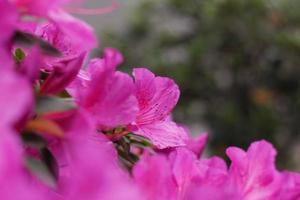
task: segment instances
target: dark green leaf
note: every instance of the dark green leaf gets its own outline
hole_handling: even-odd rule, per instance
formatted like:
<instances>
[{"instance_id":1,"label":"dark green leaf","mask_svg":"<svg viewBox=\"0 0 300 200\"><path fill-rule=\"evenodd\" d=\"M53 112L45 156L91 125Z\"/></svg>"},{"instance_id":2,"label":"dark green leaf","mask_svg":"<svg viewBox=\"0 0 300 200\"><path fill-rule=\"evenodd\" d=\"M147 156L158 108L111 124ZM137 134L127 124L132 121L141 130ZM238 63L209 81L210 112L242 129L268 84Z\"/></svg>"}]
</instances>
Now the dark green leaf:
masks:
<instances>
[{"instance_id":1,"label":"dark green leaf","mask_svg":"<svg viewBox=\"0 0 300 200\"><path fill-rule=\"evenodd\" d=\"M30 157L28 157L26 161L26 165L28 169L42 181L49 185L49 186L54 187L56 183L55 178L51 172L49 170L47 166L43 161Z\"/></svg>"},{"instance_id":2,"label":"dark green leaf","mask_svg":"<svg viewBox=\"0 0 300 200\"><path fill-rule=\"evenodd\" d=\"M59 56L61 55L60 51L53 46L47 42L36 36L30 33L20 32L22 31L17 31L15 34L14 38L14 42L28 46L37 45L40 47L44 54L52 56Z\"/></svg>"},{"instance_id":3,"label":"dark green leaf","mask_svg":"<svg viewBox=\"0 0 300 200\"><path fill-rule=\"evenodd\" d=\"M15 51L15 52L14 56L16 61L19 62L21 62L25 57L25 53L21 50L23 49L17 48Z\"/></svg>"},{"instance_id":4,"label":"dark green leaf","mask_svg":"<svg viewBox=\"0 0 300 200\"><path fill-rule=\"evenodd\" d=\"M145 147L153 147L153 145L149 139L142 136L137 135L132 133L131 133L127 135L127 137L130 141L131 144L135 144Z\"/></svg>"},{"instance_id":5,"label":"dark green leaf","mask_svg":"<svg viewBox=\"0 0 300 200\"><path fill-rule=\"evenodd\" d=\"M73 110L76 108L75 102L70 98L60 98L52 96L41 96L37 98L36 109L36 113L39 114L53 113L60 112L68 111Z\"/></svg>"},{"instance_id":6,"label":"dark green leaf","mask_svg":"<svg viewBox=\"0 0 300 200\"><path fill-rule=\"evenodd\" d=\"M45 147L47 144L46 140L39 135L35 133L31 132L26 132L21 134L23 142L24 142L26 146L32 147L39 148L39 149Z\"/></svg>"},{"instance_id":7,"label":"dark green leaf","mask_svg":"<svg viewBox=\"0 0 300 200\"><path fill-rule=\"evenodd\" d=\"M53 177L57 180L58 176L58 165L55 158L54 157L50 151L46 148L42 148L41 150L41 154L42 160L46 165L49 171Z\"/></svg>"}]
</instances>

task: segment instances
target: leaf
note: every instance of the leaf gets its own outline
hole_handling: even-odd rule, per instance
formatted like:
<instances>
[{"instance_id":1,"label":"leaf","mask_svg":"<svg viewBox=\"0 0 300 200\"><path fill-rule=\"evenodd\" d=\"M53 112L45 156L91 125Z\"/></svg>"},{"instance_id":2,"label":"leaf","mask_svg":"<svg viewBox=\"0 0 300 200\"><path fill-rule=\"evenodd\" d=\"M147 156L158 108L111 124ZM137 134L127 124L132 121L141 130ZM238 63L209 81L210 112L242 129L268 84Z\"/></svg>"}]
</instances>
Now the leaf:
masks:
<instances>
[{"instance_id":1,"label":"leaf","mask_svg":"<svg viewBox=\"0 0 300 200\"><path fill-rule=\"evenodd\" d=\"M49 185L50 186L54 188L56 184L56 180L52 173L49 170L46 164L41 160L36 159L31 157L28 157L26 160L26 166L30 171L31 172L36 176L42 181Z\"/></svg>"},{"instance_id":2,"label":"leaf","mask_svg":"<svg viewBox=\"0 0 300 200\"><path fill-rule=\"evenodd\" d=\"M21 50L23 49L17 48L15 51L14 57L17 62L21 62L25 57L25 53Z\"/></svg>"},{"instance_id":3,"label":"leaf","mask_svg":"<svg viewBox=\"0 0 300 200\"><path fill-rule=\"evenodd\" d=\"M58 178L58 165L56 160L50 151L46 148L42 148L41 150L41 154L43 162L45 163L49 171L55 179L56 181Z\"/></svg>"},{"instance_id":4,"label":"leaf","mask_svg":"<svg viewBox=\"0 0 300 200\"><path fill-rule=\"evenodd\" d=\"M37 98L36 109L36 113L39 115L52 113L63 112L72 110L76 109L76 106L74 101L70 98L60 98L52 96L41 96Z\"/></svg>"},{"instance_id":5,"label":"leaf","mask_svg":"<svg viewBox=\"0 0 300 200\"><path fill-rule=\"evenodd\" d=\"M47 144L46 140L37 134L32 132L25 132L21 134L22 139L26 146L38 148L39 149L45 147Z\"/></svg>"},{"instance_id":6,"label":"leaf","mask_svg":"<svg viewBox=\"0 0 300 200\"><path fill-rule=\"evenodd\" d=\"M41 39L33 34L19 31L18 30L15 34L14 39L15 42L19 44L22 44L28 46L37 45L40 47L44 54L51 56L61 56L61 52L49 43Z\"/></svg>"},{"instance_id":7,"label":"leaf","mask_svg":"<svg viewBox=\"0 0 300 200\"><path fill-rule=\"evenodd\" d=\"M128 139L129 139L131 144L134 144L139 146L148 147L153 147L153 145L149 139L145 137L131 133L127 135Z\"/></svg>"},{"instance_id":8,"label":"leaf","mask_svg":"<svg viewBox=\"0 0 300 200\"><path fill-rule=\"evenodd\" d=\"M30 121L26 124L25 130L30 131L37 133L44 133L55 136L59 137L63 137L64 133L60 126L56 123L53 121L41 118L37 118Z\"/></svg>"}]
</instances>

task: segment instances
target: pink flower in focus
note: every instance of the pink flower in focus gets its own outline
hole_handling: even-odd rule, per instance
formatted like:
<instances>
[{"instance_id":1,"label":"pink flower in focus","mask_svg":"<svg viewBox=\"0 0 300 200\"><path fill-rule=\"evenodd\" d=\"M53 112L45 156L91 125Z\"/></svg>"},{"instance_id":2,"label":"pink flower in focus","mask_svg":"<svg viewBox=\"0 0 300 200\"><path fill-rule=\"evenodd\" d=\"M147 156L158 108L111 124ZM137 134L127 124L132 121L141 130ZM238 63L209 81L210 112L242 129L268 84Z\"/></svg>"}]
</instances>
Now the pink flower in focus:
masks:
<instances>
[{"instance_id":1,"label":"pink flower in focus","mask_svg":"<svg viewBox=\"0 0 300 200\"><path fill-rule=\"evenodd\" d=\"M134 87L132 79L126 74L121 72L115 71L116 67L123 61L123 57L117 50L110 48L106 48L104 51L104 58L100 59L93 59L89 64L86 71L82 70L76 80L68 88L68 92L73 96L80 106L89 112L94 118L99 127L108 128L114 128L122 125L126 125L134 121L137 111L137 102L134 93Z\"/></svg>"},{"instance_id":2,"label":"pink flower in focus","mask_svg":"<svg viewBox=\"0 0 300 200\"><path fill-rule=\"evenodd\" d=\"M244 200L261 200L276 199L280 193L282 185L280 173L276 170L275 165L275 161L276 151L271 144L265 141L259 141L251 144L246 152L239 148L235 147L229 147L226 151L226 153L232 162L229 170L229 174L235 187L242 195Z\"/></svg>"},{"instance_id":3,"label":"pink flower in focus","mask_svg":"<svg viewBox=\"0 0 300 200\"><path fill-rule=\"evenodd\" d=\"M156 77L153 73L146 69L142 68L134 69L133 74L135 78L135 82L136 96L138 100L139 107L139 111L137 115L136 120L132 127L132 131L137 134L141 135L150 139L157 148L161 149L169 147L181 146L185 145L188 138L186 133L183 128L179 126L171 120L168 120L168 116L177 103L179 96L179 90L177 86L172 79L161 77Z\"/></svg>"}]
</instances>

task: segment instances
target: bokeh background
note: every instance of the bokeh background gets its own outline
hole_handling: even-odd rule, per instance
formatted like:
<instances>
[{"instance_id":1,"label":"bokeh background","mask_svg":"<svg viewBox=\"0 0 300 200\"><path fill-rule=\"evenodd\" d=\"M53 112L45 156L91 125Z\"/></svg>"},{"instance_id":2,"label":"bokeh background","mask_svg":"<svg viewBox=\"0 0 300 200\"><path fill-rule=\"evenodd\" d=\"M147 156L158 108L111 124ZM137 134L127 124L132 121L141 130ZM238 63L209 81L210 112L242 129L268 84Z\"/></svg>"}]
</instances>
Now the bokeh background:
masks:
<instances>
[{"instance_id":1,"label":"bokeh background","mask_svg":"<svg viewBox=\"0 0 300 200\"><path fill-rule=\"evenodd\" d=\"M189 125L194 135L206 131L210 134L207 155L215 154L225 157L224 152L227 146L233 145L245 148L254 140L265 139L271 141L278 150L278 166L300 171L300 11L300 0L119 0L120 8L109 14L98 16L83 16L97 28L102 47L109 46L119 48L126 59L120 70L130 71L134 67L144 66L150 68L158 74L174 78L181 88L181 98L174 112L175 121ZM106 6L112 4L110 0L93 1L89 6ZM100 55L101 49L94 54Z\"/></svg>"}]
</instances>

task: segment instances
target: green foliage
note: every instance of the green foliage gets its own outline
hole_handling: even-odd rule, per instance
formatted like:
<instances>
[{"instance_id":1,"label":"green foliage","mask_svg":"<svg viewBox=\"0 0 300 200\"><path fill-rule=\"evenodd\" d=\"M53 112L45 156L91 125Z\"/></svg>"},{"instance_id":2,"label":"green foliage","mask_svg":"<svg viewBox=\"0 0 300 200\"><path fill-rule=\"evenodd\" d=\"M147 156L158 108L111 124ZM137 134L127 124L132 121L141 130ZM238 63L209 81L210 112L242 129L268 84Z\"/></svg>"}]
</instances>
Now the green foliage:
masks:
<instances>
[{"instance_id":1,"label":"green foliage","mask_svg":"<svg viewBox=\"0 0 300 200\"><path fill-rule=\"evenodd\" d=\"M178 121L192 123L206 122L212 134L211 149L215 152L223 152L226 145L235 145L246 147L252 140L264 138L272 141L279 150L279 156L280 164L293 167L292 163L288 163L290 153L295 145L299 144L300 126L300 28L300 1L294 0L279 0L275 1L257 0L244 1L240 0L171 0L153 1L143 1L132 15L132 22L126 31L121 34L106 34L105 45L111 45L120 48L127 58L125 66L150 66L157 73L175 78L180 86L182 92L180 102L175 114Z\"/></svg>"}]
</instances>

